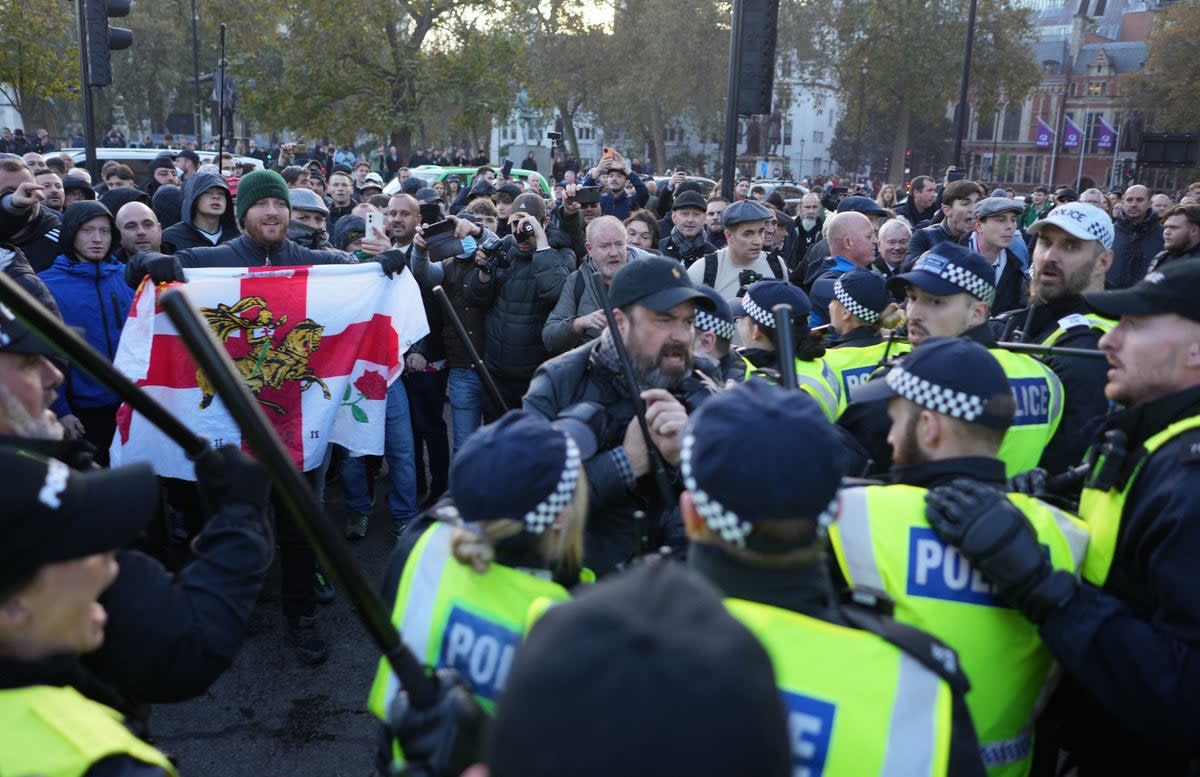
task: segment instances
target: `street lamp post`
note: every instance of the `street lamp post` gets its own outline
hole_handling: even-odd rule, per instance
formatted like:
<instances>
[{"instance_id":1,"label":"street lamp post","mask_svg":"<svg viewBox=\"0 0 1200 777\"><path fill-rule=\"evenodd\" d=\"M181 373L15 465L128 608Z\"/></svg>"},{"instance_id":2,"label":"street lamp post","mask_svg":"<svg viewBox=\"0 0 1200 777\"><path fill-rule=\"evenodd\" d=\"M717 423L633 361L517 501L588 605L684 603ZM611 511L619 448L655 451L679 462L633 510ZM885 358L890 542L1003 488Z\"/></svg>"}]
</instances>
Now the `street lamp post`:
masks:
<instances>
[{"instance_id":1,"label":"street lamp post","mask_svg":"<svg viewBox=\"0 0 1200 777\"><path fill-rule=\"evenodd\" d=\"M967 101L969 85L969 76L973 45L977 6L977 0L970 0L963 63L960 79L960 89L957 113L957 125L953 158L955 166L961 168L962 146L966 131L968 113L967 108Z\"/></svg>"},{"instance_id":2,"label":"street lamp post","mask_svg":"<svg viewBox=\"0 0 1200 777\"><path fill-rule=\"evenodd\" d=\"M192 25L194 102L193 111L194 126L197 148L202 148L201 92L199 66L199 48L197 0L191 0Z\"/></svg>"},{"instance_id":3,"label":"street lamp post","mask_svg":"<svg viewBox=\"0 0 1200 777\"><path fill-rule=\"evenodd\" d=\"M867 74L869 67L869 60L865 60L860 67L860 79L858 101L858 112L854 154L854 164L855 176L859 175L857 171L863 167L861 163L861 146L863 126L863 122L865 110L865 83Z\"/></svg>"}]
</instances>

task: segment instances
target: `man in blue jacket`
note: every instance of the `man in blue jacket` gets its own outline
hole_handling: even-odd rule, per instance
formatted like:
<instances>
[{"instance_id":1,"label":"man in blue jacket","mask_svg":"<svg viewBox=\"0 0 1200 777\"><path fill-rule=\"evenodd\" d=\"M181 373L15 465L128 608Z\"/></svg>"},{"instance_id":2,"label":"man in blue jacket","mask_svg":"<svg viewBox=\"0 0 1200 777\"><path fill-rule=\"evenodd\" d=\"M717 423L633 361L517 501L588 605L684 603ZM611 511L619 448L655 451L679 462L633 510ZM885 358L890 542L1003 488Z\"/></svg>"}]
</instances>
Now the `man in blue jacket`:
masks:
<instances>
[{"instance_id":1,"label":"man in blue jacket","mask_svg":"<svg viewBox=\"0 0 1200 777\"><path fill-rule=\"evenodd\" d=\"M40 276L54 297L66 323L83 331L87 342L111 360L114 356L134 292L122 280L122 265L111 257L118 242L118 231L111 213L100 202L84 200L67 207L59 234L59 244L62 252ZM54 407L68 437L84 437L97 448L96 460L107 467L109 449L116 423L115 416L119 401L109 390L85 373L70 369Z\"/></svg>"}]
</instances>

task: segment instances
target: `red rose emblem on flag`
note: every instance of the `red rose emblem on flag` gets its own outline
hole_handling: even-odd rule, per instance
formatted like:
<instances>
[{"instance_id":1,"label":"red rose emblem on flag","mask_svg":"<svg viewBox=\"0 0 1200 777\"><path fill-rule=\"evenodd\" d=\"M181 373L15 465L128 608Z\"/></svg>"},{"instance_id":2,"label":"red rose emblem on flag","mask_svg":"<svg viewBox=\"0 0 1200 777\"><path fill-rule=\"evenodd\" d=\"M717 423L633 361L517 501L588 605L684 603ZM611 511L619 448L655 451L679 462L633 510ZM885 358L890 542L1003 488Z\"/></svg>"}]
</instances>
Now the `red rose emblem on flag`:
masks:
<instances>
[{"instance_id":1,"label":"red rose emblem on flag","mask_svg":"<svg viewBox=\"0 0 1200 777\"><path fill-rule=\"evenodd\" d=\"M380 400L386 398L387 390L387 382L383 375L377 371L367 371L356 380L353 385L367 400Z\"/></svg>"}]
</instances>

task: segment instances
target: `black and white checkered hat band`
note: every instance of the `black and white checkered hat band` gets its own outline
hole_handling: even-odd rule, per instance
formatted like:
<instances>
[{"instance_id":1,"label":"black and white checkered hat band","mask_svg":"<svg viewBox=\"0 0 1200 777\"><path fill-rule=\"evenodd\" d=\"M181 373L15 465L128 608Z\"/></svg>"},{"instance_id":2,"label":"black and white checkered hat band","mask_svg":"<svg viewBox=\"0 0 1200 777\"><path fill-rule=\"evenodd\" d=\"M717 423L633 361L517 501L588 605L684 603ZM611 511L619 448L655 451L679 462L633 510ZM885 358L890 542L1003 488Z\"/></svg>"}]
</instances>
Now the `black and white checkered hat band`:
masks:
<instances>
[{"instance_id":1,"label":"black and white checkered hat band","mask_svg":"<svg viewBox=\"0 0 1200 777\"><path fill-rule=\"evenodd\" d=\"M755 302L748 292L741 298L741 305L746 314L756 321L760 325L769 328L775 328L775 320L773 315Z\"/></svg>"},{"instance_id":2,"label":"black and white checkered hat band","mask_svg":"<svg viewBox=\"0 0 1200 777\"><path fill-rule=\"evenodd\" d=\"M972 423L984 413L985 398L942 387L903 369L899 364L891 369L885 376L886 383L902 397L924 408Z\"/></svg>"},{"instance_id":3,"label":"black and white checkered hat band","mask_svg":"<svg viewBox=\"0 0 1200 777\"><path fill-rule=\"evenodd\" d=\"M529 533L539 535L556 520L563 510L573 499L582 464L580 451L574 440L564 433L566 445L566 459L556 487L542 502L524 516L525 527Z\"/></svg>"},{"instance_id":4,"label":"black and white checkered hat band","mask_svg":"<svg viewBox=\"0 0 1200 777\"><path fill-rule=\"evenodd\" d=\"M845 289L840 278L834 283L834 294L836 298L851 314L868 323L876 323L879 319L879 314L863 305L853 298Z\"/></svg>"},{"instance_id":5,"label":"black and white checkered hat band","mask_svg":"<svg viewBox=\"0 0 1200 777\"><path fill-rule=\"evenodd\" d=\"M978 299L986 302L989 306L993 304L995 295L995 285L989 280L976 275L965 268L950 261L942 260L946 263L941 267L936 269L928 263L918 262L914 269L931 273L957 286Z\"/></svg>"},{"instance_id":6,"label":"black and white checkered hat band","mask_svg":"<svg viewBox=\"0 0 1200 777\"><path fill-rule=\"evenodd\" d=\"M694 476L691 462L695 440L693 434L687 434L682 441L680 453L680 470L683 477L684 485L691 495L697 511L705 521L710 530L727 542L741 547L745 547L745 540L752 530L752 525L740 519L738 515L725 507L698 486Z\"/></svg>"},{"instance_id":7,"label":"black and white checkered hat band","mask_svg":"<svg viewBox=\"0 0 1200 777\"><path fill-rule=\"evenodd\" d=\"M723 339L733 341L735 334L735 328L733 323L724 320L702 309L697 308L695 319L695 327L700 330L712 332Z\"/></svg>"}]
</instances>

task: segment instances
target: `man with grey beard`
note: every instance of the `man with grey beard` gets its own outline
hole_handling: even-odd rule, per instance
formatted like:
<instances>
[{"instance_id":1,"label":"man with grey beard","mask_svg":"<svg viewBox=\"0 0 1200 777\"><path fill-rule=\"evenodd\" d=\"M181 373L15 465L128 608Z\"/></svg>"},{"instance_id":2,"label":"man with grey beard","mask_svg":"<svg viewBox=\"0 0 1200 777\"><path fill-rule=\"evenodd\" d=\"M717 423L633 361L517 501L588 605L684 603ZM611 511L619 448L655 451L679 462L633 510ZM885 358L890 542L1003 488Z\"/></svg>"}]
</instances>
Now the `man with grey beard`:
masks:
<instances>
[{"instance_id":1,"label":"man with grey beard","mask_svg":"<svg viewBox=\"0 0 1200 777\"><path fill-rule=\"evenodd\" d=\"M703 372L693 362L694 320L697 307L712 313L714 305L673 259L653 256L630 262L617 271L607 292L618 331L608 327L595 340L540 365L523 400L524 407L552 419L588 415L597 434L596 448L582 452L589 490L589 511L585 543L585 565L600 575L616 572L644 549L668 546L681 556L687 543L677 508L679 487L666 500L656 484L654 462L635 416L634 400L622 373L613 334L620 337L632 365L650 434L667 467L668 482L676 484L682 432L688 414L716 389L714 365L705 358Z\"/></svg>"},{"instance_id":2,"label":"man with grey beard","mask_svg":"<svg viewBox=\"0 0 1200 777\"><path fill-rule=\"evenodd\" d=\"M1012 311L992 321L1000 339L1071 348L1097 349L1100 337L1114 327L1116 322L1092 313L1081 296L1084 292L1104 291L1105 275L1113 261L1114 228L1111 218L1100 208L1080 201L1060 205L1029 228L1036 240L1033 250L1029 284L1030 306ZM1085 432L1088 422L1108 411L1104 391L1108 366L1103 359L1051 356L1044 361L1061 379L1065 395L1063 420L1042 459L1042 466L1054 475L1080 463L1088 442Z\"/></svg>"}]
</instances>

